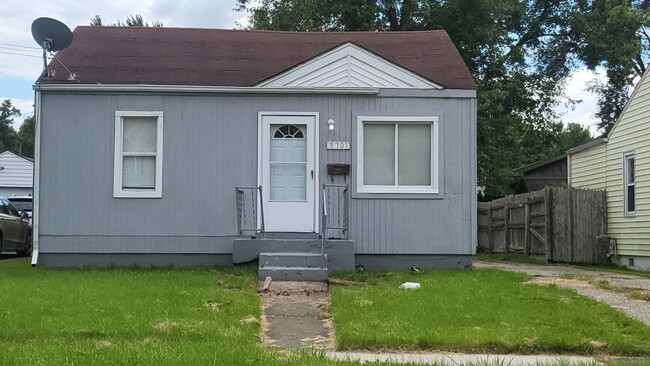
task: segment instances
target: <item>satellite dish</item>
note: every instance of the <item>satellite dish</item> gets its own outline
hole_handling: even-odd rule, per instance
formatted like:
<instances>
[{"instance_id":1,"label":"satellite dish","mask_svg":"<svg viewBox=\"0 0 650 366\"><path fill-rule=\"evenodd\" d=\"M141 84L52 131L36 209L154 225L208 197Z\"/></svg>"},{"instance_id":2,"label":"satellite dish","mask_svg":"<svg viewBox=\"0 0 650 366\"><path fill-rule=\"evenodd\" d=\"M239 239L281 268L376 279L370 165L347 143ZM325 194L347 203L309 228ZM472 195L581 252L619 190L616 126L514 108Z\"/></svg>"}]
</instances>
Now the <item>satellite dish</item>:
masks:
<instances>
[{"instance_id":1,"label":"satellite dish","mask_svg":"<svg viewBox=\"0 0 650 366\"><path fill-rule=\"evenodd\" d=\"M71 44L73 36L71 31L66 25L59 21L51 18L42 17L33 21L31 28L31 31L34 39L43 50L44 73L45 77L51 77L50 73L47 67L47 52L57 51L67 47Z\"/></svg>"}]
</instances>

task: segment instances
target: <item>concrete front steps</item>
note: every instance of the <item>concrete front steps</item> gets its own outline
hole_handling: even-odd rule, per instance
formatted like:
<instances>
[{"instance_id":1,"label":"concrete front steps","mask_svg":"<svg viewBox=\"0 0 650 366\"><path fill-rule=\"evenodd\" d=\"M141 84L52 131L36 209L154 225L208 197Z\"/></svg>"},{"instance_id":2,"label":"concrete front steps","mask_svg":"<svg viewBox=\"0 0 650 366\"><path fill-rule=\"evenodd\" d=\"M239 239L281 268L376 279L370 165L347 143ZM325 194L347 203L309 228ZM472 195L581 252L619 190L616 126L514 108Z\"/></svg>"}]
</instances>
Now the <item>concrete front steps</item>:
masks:
<instances>
[{"instance_id":1,"label":"concrete front steps","mask_svg":"<svg viewBox=\"0 0 650 366\"><path fill-rule=\"evenodd\" d=\"M276 281L325 281L330 273L341 272L354 270L355 262L354 242L349 240L321 240L312 236L301 238L297 235L275 234L279 237L273 237L271 233L267 233L267 237L257 238L238 238L233 240L232 257L233 263L240 264L258 260L258 278L263 279L269 276Z\"/></svg>"},{"instance_id":2,"label":"concrete front steps","mask_svg":"<svg viewBox=\"0 0 650 366\"><path fill-rule=\"evenodd\" d=\"M328 268L326 255L318 253L294 252L263 252L259 254L259 262L258 275L259 279L265 279L267 276L276 281L325 281L328 277Z\"/></svg>"}]
</instances>

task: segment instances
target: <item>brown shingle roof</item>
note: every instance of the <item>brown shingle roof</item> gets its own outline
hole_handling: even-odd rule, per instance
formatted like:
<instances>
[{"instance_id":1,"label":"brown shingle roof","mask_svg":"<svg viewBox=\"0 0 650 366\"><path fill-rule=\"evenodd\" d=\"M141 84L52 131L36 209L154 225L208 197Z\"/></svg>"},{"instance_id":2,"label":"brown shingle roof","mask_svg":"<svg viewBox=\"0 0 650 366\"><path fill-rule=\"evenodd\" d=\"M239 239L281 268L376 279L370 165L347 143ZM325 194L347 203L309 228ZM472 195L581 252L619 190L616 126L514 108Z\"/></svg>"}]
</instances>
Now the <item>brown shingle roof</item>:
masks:
<instances>
[{"instance_id":1,"label":"brown shingle roof","mask_svg":"<svg viewBox=\"0 0 650 366\"><path fill-rule=\"evenodd\" d=\"M168 28L95 27L81 26L75 29L72 45L57 54L57 58L75 74L80 84L142 84L165 85L228 86L252 86L347 42L352 42L388 60L446 88L457 89L476 89L475 84L465 64L445 31L399 32L284 32L202 29ZM44 83L67 83L68 74L58 62L52 60L49 67L56 70L55 76L49 80L38 79Z\"/></svg>"}]
</instances>

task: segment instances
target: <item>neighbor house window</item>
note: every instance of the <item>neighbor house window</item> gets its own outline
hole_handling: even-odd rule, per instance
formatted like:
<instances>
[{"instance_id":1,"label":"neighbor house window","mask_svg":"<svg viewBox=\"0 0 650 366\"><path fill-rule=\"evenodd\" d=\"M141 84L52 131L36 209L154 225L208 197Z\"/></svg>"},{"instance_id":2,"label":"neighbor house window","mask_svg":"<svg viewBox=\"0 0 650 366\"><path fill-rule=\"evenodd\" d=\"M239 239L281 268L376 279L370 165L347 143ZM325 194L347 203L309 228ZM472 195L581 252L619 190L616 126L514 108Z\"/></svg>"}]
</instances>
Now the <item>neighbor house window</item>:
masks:
<instances>
[{"instance_id":1,"label":"neighbor house window","mask_svg":"<svg viewBox=\"0 0 650 366\"><path fill-rule=\"evenodd\" d=\"M114 173L114 197L137 198L157 198L162 196L162 158L163 136L163 112L117 111L115 115L115 150Z\"/></svg>"},{"instance_id":2,"label":"neighbor house window","mask_svg":"<svg viewBox=\"0 0 650 366\"><path fill-rule=\"evenodd\" d=\"M624 156L624 165L623 169L624 179L624 213L627 215L631 215L635 214L636 209L635 204L635 198L636 194L635 189L635 153L626 153Z\"/></svg>"},{"instance_id":3,"label":"neighbor house window","mask_svg":"<svg viewBox=\"0 0 650 366\"><path fill-rule=\"evenodd\" d=\"M357 191L361 193L438 193L438 117L370 117L358 117L357 126Z\"/></svg>"}]
</instances>

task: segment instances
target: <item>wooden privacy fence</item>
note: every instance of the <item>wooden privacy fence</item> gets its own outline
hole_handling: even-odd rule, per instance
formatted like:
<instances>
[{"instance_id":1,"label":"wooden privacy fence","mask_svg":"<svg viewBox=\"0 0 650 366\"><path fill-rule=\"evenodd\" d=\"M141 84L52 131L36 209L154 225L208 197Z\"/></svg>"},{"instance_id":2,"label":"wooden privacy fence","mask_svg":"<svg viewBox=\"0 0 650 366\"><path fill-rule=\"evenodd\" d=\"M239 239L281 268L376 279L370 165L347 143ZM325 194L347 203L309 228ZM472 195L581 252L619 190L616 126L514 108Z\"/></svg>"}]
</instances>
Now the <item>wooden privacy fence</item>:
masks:
<instances>
[{"instance_id":1,"label":"wooden privacy fence","mask_svg":"<svg viewBox=\"0 0 650 366\"><path fill-rule=\"evenodd\" d=\"M600 239L606 235L606 197L604 191L554 187L548 187L543 190L505 197L491 202L478 202L478 251L492 253L520 252L528 255L545 256L548 261L601 264L607 263L608 241Z\"/></svg>"}]
</instances>

